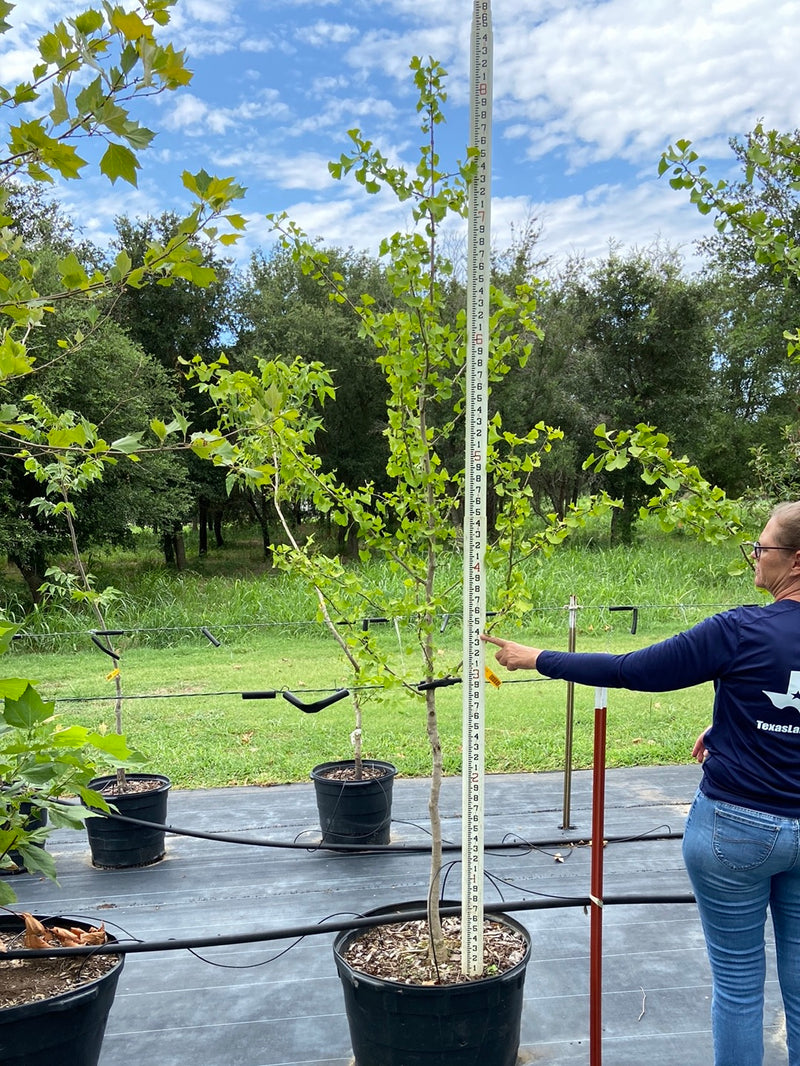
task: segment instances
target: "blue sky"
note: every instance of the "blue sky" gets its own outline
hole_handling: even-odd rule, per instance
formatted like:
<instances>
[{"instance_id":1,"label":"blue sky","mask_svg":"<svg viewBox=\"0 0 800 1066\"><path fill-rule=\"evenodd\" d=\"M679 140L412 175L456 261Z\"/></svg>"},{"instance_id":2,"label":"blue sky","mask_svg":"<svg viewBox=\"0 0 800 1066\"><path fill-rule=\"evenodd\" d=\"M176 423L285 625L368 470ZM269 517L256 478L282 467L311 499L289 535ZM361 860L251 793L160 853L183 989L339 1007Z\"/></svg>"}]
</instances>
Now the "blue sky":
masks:
<instances>
[{"instance_id":1,"label":"blue sky","mask_svg":"<svg viewBox=\"0 0 800 1066\"><path fill-rule=\"evenodd\" d=\"M800 126L795 87L800 7L792 0L492 0L495 52L493 174L493 239L500 249L534 217L542 227L541 248L556 264L572 254L603 256L612 242L644 248L657 239L682 248L691 263L692 241L711 226L655 172L661 151L678 137L691 138L715 177L733 173L728 137L747 133L759 118L784 131ZM439 142L444 159L462 155L468 136L470 0L179 0L168 35L185 52L195 78L186 89L154 99L142 118L159 135L145 156L137 190L98 177L61 187L57 193L89 237L107 244L116 214L139 216L188 206L178 178L184 168L234 176L249 190L242 209L250 224L238 256L271 243L265 214L282 210L323 241L375 252L380 237L407 225L407 214L387 195L369 197L353 183L331 180L326 164L349 146L346 130L359 126L391 159L413 164L419 142L409 61L412 55L433 56L449 70L447 124ZM33 60L32 41L69 11L69 0L22 0L10 18L14 29L0 41L0 68L4 85L26 77Z\"/></svg>"}]
</instances>

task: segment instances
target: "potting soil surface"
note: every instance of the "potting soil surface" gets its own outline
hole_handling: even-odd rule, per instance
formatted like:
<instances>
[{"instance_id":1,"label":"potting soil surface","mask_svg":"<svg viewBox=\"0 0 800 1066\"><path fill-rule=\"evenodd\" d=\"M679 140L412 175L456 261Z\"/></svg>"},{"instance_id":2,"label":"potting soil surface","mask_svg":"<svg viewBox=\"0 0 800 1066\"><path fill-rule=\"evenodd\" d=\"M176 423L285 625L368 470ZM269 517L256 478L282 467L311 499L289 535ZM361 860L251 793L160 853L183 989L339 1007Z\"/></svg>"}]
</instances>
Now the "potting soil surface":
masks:
<instances>
[{"instance_id":1,"label":"potting soil surface","mask_svg":"<svg viewBox=\"0 0 800 1066\"><path fill-rule=\"evenodd\" d=\"M120 939L152 942L242 934L258 938L249 943L128 955L109 1020L100 1066L153 1062L163 1066L350 1066L352 1054L340 983L332 959L333 932L282 939L276 934L426 896L429 858L425 853L342 854L314 847L320 836L312 784L170 792L168 823L177 828L306 846L296 849L223 842L169 834L165 859L150 867L115 871L93 869L84 834L59 829L47 844L57 863L60 886L24 873L13 879L21 910L101 920ZM698 917L693 902L666 902L658 897L689 897L690 889L682 862L680 834L701 773L698 766L612 769L606 775L602 981L602 1060L609 1066L707 1066L711 1062L710 979ZM485 902L543 901L547 908L513 912L532 934L532 951L525 984L520 1061L551 1066L590 1064L590 908L568 904L590 895L592 772L579 771L566 788L563 773L489 776L486 786L486 844L529 842L529 846L487 849ZM392 844L425 842L428 781L399 778L394 783ZM769 925L765 1020L766 1066L784 1065L783 1019ZM442 792L445 838L458 844L461 837L461 782L448 778ZM456 851L446 853L446 896L460 898L461 876ZM567 795L571 828L563 829ZM632 895L646 902L612 902Z\"/></svg>"}]
</instances>

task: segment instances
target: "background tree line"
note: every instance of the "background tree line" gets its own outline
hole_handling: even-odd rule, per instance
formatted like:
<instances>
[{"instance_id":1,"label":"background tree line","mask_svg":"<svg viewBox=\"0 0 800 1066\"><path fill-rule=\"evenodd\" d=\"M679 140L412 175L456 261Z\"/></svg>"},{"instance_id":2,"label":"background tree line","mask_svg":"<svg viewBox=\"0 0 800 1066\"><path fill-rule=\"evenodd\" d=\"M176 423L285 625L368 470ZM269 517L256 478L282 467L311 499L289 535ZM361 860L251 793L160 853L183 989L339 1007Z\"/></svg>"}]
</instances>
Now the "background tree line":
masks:
<instances>
[{"instance_id":1,"label":"background tree line","mask_svg":"<svg viewBox=\"0 0 800 1066\"><path fill-rule=\"evenodd\" d=\"M677 252L656 243L642 250L611 246L604 261L573 260L557 268L538 257L536 224L528 219L510 250L495 257L494 284L511 296L519 284L537 281L540 337L531 335L532 356L497 385L492 398L510 431L520 431L540 420L564 429L565 441L547 456L533 478L536 509L561 514L586 491L603 487L625 502L613 518L612 538L629 539L646 486L628 469L590 475L582 468L599 423L616 428L646 422L669 434L675 453L684 454L728 494L792 491L796 486L798 366L787 357L784 330L800 318L798 277L760 258L757 237L742 228L722 229L698 248L702 268L689 273ZM244 267L235 267L211 242L197 244L198 260L214 270L216 279L202 289L179 277L164 286L156 276L108 295L100 315L78 299L65 299L32 334L31 348L37 356L37 392L56 410L70 409L100 426L110 440L178 409L198 429L209 427L207 399L186 383L187 362L196 354L212 359L224 350L231 366L252 370L258 357L319 360L332 370L337 391L317 445L324 465L352 486L370 481L378 493L385 479L384 386L371 346L348 309L334 302L280 246L257 252ZM273 519L266 498L249 489L227 495L222 472L186 451L164 451L142 463L115 466L82 496L77 520L83 545L124 543L133 525L152 527L161 536L166 562L181 567L185 561L182 532L187 521L199 524L201 553L223 542L223 523L247 516L261 528L265 554L273 538ZM55 269L70 254L88 271L107 268L121 251L137 266L154 240L168 241L180 223L176 216L116 219L116 238L107 250L87 243L56 202L28 184L12 189L5 207L21 240L6 275L35 266L39 279ZM21 573L35 603L49 560L65 548L65 530L31 506L41 489L9 453L0 455L0 550ZM730 191L752 210L779 214L790 234L797 230L797 182L778 166L765 166L764 181L744 180ZM392 300L383 262L355 249L324 248L334 271L385 308ZM465 302L464 280L455 271L447 282L453 321ZM749 151L759 145L759 130L731 147L746 171ZM27 388L24 376L7 383L4 399L21 399ZM82 339L58 359L60 337L77 335ZM461 440L451 440L454 457L464 449ZM298 506L295 522L310 517Z\"/></svg>"}]
</instances>

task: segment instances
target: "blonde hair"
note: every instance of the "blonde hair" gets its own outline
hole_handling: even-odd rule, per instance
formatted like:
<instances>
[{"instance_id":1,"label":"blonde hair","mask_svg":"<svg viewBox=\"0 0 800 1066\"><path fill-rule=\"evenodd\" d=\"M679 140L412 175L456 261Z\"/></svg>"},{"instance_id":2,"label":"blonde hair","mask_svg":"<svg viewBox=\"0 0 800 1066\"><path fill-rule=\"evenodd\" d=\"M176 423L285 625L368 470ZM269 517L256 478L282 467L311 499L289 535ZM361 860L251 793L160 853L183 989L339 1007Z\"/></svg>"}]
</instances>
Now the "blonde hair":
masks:
<instances>
[{"instance_id":1,"label":"blonde hair","mask_svg":"<svg viewBox=\"0 0 800 1066\"><path fill-rule=\"evenodd\" d=\"M781 538L784 542L784 546L800 549L800 501L793 501L780 504L774 508L771 515L777 522L781 531Z\"/></svg>"}]
</instances>

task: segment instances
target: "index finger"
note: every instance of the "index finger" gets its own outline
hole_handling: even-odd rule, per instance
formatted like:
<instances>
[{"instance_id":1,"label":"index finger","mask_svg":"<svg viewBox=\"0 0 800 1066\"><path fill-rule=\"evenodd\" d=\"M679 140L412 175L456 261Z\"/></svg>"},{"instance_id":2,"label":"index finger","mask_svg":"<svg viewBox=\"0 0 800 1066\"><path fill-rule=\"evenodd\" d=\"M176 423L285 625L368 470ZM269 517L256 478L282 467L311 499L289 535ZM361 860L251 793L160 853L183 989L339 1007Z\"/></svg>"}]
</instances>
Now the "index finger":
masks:
<instances>
[{"instance_id":1,"label":"index finger","mask_svg":"<svg viewBox=\"0 0 800 1066\"><path fill-rule=\"evenodd\" d=\"M495 645L500 647L504 646L508 642L500 638L494 637L488 634L481 634L480 639L485 642L491 643Z\"/></svg>"}]
</instances>

